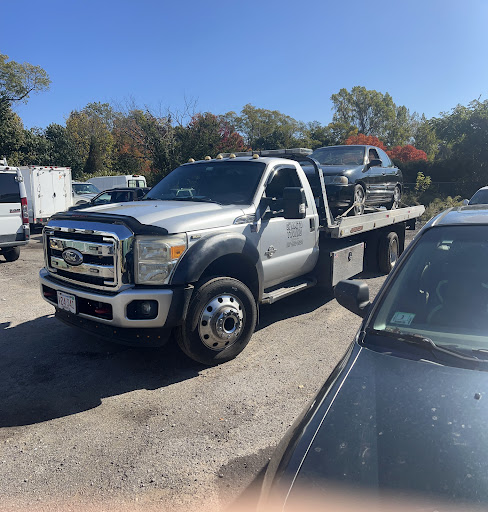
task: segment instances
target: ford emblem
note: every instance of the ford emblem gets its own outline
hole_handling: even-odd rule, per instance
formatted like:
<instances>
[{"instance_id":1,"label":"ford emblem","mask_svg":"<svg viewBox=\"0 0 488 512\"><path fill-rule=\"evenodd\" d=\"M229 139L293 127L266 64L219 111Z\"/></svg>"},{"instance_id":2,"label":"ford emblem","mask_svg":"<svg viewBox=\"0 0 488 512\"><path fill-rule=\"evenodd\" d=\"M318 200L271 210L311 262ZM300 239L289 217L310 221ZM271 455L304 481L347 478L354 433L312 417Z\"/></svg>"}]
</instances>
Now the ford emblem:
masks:
<instances>
[{"instance_id":1,"label":"ford emblem","mask_svg":"<svg viewBox=\"0 0 488 512\"><path fill-rule=\"evenodd\" d=\"M75 249L70 248L66 249L62 252L62 257L66 263L73 266L77 266L83 263L83 256L81 252Z\"/></svg>"}]
</instances>

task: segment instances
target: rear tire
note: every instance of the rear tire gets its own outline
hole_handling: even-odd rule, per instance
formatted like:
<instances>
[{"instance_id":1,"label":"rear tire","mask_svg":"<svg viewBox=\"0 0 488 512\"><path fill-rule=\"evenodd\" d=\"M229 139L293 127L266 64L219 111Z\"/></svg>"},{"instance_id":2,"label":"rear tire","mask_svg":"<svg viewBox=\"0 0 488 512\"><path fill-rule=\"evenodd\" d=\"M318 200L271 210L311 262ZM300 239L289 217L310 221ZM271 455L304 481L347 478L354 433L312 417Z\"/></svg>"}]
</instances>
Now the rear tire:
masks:
<instances>
[{"instance_id":1,"label":"rear tire","mask_svg":"<svg viewBox=\"0 0 488 512\"><path fill-rule=\"evenodd\" d=\"M226 277L214 277L203 282L194 291L188 307L188 311L183 325L175 330L176 339L179 346L186 355L197 362L210 366L219 364L233 359L243 350L250 340L255 328L257 320L257 308L255 299L248 287L237 279Z\"/></svg>"},{"instance_id":2,"label":"rear tire","mask_svg":"<svg viewBox=\"0 0 488 512\"><path fill-rule=\"evenodd\" d=\"M20 255L20 247L14 247L10 248L1 250L4 257L7 262L12 262L18 260L18 259Z\"/></svg>"},{"instance_id":3,"label":"rear tire","mask_svg":"<svg viewBox=\"0 0 488 512\"><path fill-rule=\"evenodd\" d=\"M394 190L393 196L391 200L387 205L387 209L397 209L400 207L401 199L401 190L399 186L397 185Z\"/></svg>"},{"instance_id":4,"label":"rear tire","mask_svg":"<svg viewBox=\"0 0 488 512\"><path fill-rule=\"evenodd\" d=\"M387 274L393 269L400 255L400 245L398 236L396 232L391 232L380 239L378 249L378 262L379 270L384 273Z\"/></svg>"}]
</instances>

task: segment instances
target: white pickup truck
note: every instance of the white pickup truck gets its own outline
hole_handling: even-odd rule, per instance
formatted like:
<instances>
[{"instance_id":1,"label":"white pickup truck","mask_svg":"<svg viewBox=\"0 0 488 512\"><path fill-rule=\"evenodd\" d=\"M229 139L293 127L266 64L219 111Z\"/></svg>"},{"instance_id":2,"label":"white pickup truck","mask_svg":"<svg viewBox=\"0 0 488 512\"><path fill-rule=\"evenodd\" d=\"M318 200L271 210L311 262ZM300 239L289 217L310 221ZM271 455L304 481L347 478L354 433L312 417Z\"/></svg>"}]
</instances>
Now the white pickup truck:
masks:
<instances>
[{"instance_id":1,"label":"white pickup truck","mask_svg":"<svg viewBox=\"0 0 488 512\"><path fill-rule=\"evenodd\" d=\"M41 295L56 308L56 316L67 323L115 341L141 345L160 345L167 341L173 332L181 349L194 360L210 365L230 360L239 354L249 342L258 320L259 304L271 303L313 286L332 288L338 281L359 274L366 263L388 273L403 250L406 224L423 213L423 206L384 210L352 217L333 218L329 208L322 172L318 162L308 157L310 150L294 149L225 155L182 165L160 181L142 201L107 205L55 215L44 230L45 266L40 273Z\"/></svg>"}]
</instances>

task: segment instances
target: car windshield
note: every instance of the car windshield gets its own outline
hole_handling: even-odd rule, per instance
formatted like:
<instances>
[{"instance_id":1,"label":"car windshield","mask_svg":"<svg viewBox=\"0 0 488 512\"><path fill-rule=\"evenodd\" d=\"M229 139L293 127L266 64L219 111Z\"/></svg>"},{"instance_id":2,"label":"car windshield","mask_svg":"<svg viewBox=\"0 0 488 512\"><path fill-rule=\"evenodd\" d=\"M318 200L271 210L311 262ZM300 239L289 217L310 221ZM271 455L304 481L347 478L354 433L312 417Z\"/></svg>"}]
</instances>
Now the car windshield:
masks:
<instances>
[{"instance_id":1,"label":"car windshield","mask_svg":"<svg viewBox=\"0 0 488 512\"><path fill-rule=\"evenodd\" d=\"M364 164L364 157L365 151L364 147L352 146L343 146L341 147L326 147L315 150L310 156L318 161L322 165L351 165L358 166Z\"/></svg>"},{"instance_id":2,"label":"car windshield","mask_svg":"<svg viewBox=\"0 0 488 512\"><path fill-rule=\"evenodd\" d=\"M76 194L96 194L100 193L100 190L94 185L90 183L73 183L72 185L73 189Z\"/></svg>"},{"instance_id":3,"label":"car windshield","mask_svg":"<svg viewBox=\"0 0 488 512\"><path fill-rule=\"evenodd\" d=\"M488 204L488 189L480 189L475 193L469 201L469 204L472 205L484 204Z\"/></svg>"},{"instance_id":4,"label":"car windshield","mask_svg":"<svg viewBox=\"0 0 488 512\"><path fill-rule=\"evenodd\" d=\"M176 169L163 179L154 187L150 191L143 200L156 200L206 201L224 204L233 204L246 205L251 203L265 167L263 162L228 161L216 162L205 162L182 166Z\"/></svg>"},{"instance_id":5,"label":"car windshield","mask_svg":"<svg viewBox=\"0 0 488 512\"><path fill-rule=\"evenodd\" d=\"M391 283L374 316L368 325L375 330L428 338L438 345L448 348L471 352L475 351L488 352L488 226L446 226L433 228L425 232L418 241L396 277Z\"/></svg>"}]
</instances>

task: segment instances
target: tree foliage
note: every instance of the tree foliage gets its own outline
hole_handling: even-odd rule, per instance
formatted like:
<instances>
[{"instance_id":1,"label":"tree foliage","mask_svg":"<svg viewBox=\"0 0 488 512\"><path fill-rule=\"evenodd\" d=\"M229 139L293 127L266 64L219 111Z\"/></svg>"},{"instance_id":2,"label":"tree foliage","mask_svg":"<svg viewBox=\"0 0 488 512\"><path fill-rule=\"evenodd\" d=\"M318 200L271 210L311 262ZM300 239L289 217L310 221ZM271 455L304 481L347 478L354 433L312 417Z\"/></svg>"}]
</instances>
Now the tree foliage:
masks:
<instances>
[{"instance_id":1,"label":"tree foliage","mask_svg":"<svg viewBox=\"0 0 488 512\"><path fill-rule=\"evenodd\" d=\"M390 157L391 158L398 161L402 163L413 161L417 161L422 160L427 161L428 159L426 153L423 151L418 149L411 145L407 145L403 146L396 146L387 152Z\"/></svg>"},{"instance_id":2,"label":"tree foliage","mask_svg":"<svg viewBox=\"0 0 488 512\"><path fill-rule=\"evenodd\" d=\"M359 135L352 136L348 138L345 142L346 145L372 145L380 148L386 151L386 148L382 141L376 137L371 135L368 136L361 133L357 134Z\"/></svg>"},{"instance_id":3,"label":"tree foliage","mask_svg":"<svg viewBox=\"0 0 488 512\"><path fill-rule=\"evenodd\" d=\"M9 106L14 102L19 101L27 102L28 97L32 93L43 91L48 89L51 82L45 70L40 67L25 62L19 63L12 60L8 61L8 56L0 53L0 112Z\"/></svg>"},{"instance_id":4,"label":"tree foliage","mask_svg":"<svg viewBox=\"0 0 488 512\"><path fill-rule=\"evenodd\" d=\"M375 90L368 90L364 87L356 86L349 91L344 88L331 96L334 111L333 122L342 128L343 133L354 128L360 133L375 136L385 141L388 146L406 144L412 136L412 117L405 106L396 106L388 92L384 94ZM343 140L347 139L346 135Z\"/></svg>"}]
</instances>

